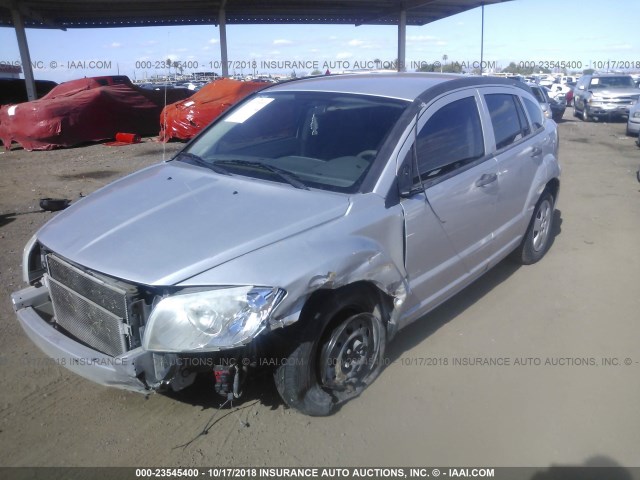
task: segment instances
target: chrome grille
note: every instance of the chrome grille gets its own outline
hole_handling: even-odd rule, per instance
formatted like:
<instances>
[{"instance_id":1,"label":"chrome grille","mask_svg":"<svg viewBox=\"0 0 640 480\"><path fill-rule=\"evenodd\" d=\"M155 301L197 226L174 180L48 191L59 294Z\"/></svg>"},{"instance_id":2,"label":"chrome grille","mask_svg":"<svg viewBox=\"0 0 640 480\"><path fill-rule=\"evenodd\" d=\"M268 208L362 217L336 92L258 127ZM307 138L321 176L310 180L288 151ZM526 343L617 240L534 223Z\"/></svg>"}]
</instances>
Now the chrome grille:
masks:
<instances>
[{"instance_id":1,"label":"chrome grille","mask_svg":"<svg viewBox=\"0 0 640 480\"><path fill-rule=\"evenodd\" d=\"M57 323L72 335L100 352L115 356L126 353L129 342L127 291L106 283L99 279L89 275L50 253L47 257L48 273L48 284Z\"/></svg>"},{"instance_id":2,"label":"chrome grille","mask_svg":"<svg viewBox=\"0 0 640 480\"><path fill-rule=\"evenodd\" d=\"M603 97L603 102L622 104L626 105L627 104L633 104L638 100L638 96L634 95L629 96L607 97Z\"/></svg>"}]
</instances>

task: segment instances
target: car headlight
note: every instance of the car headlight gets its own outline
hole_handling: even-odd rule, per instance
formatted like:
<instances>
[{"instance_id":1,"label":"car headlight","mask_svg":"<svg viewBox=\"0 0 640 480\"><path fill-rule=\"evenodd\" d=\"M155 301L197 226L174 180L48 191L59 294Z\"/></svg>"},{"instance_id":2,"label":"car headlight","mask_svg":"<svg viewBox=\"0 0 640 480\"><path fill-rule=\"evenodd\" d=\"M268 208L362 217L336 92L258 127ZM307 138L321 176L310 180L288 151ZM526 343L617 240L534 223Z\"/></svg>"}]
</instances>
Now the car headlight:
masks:
<instances>
[{"instance_id":1,"label":"car headlight","mask_svg":"<svg viewBox=\"0 0 640 480\"><path fill-rule=\"evenodd\" d=\"M163 298L152 310L143 335L143 348L151 351L174 352L201 352L221 350L243 345L250 341L263 330L270 314L285 295L285 291L278 288L246 286L224 288L174 295Z\"/></svg>"},{"instance_id":2,"label":"car headlight","mask_svg":"<svg viewBox=\"0 0 640 480\"><path fill-rule=\"evenodd\" d=\"M24 248L23 253L22 276L25 283L33 284L36 280L40 279L45 272L45 267L43 261L40 244L37 241L36 235L33 235Z\"/></svg>"},{"instance_id":3,"label":"car headlight","mask_svg":"<svg viewBox=\"0 0 640 480\"><path fill-rule=\"evenodd\" d=\"M636 111L635 113L634 111L633 118L640 118L640 111Z\"/></svg>"},{"instance_id":4,"label":"car headlight","mask_svg":"<svg viewBox=\"0 0 640 480\"><path fill-rule=\"evenodd\" d=\"M591 97L586 101L590 104L602 103L602 99L598 97Z\"/></svg>"}]
</instances>

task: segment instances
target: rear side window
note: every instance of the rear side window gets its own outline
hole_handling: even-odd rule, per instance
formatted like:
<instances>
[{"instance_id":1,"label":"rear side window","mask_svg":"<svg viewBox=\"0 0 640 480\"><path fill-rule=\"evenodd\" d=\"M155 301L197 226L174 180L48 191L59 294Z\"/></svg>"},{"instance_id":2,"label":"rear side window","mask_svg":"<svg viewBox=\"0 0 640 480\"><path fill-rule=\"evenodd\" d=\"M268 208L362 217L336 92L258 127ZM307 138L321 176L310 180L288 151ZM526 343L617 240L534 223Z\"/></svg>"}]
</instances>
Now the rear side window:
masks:
<instances>
[{"instance_id":1,"label":"rear side window","mask_svg":"<svg viewBox=\"0 0 640 480\"><path fill-rule=\"evenodd\" d=\"M526 120L520 104L516 96L509 94L486 94L485 98L491 117L496 144L496 148L499 150L508 146L527 136L531 132Z\"/></svg>"},{"instance_id":2,"label":"rear side window","mask_svg":"<svg viewBox=\"0 0 640 480\"><path fill-rule=\"evenodd\" d=\"M484 156L484 142L481 124L476 102L474 97L468 97L452 102L442 107L431 116L418 135L417 144L418 167L423 180L432 179L450 172ZM417 177L414 181L419 182Z\"/></svg>"},{"instance_id":3,"label":"rear side window","mask_svg":"<svg viewBox=\"0 0 640 480\"><path fill-rule=\"evenodd\" d=\"M530 118L533 125L534 131L543 127L544 117L540 105L534 102L528 98L523 98L524 105L528 113Z\"/></svg>"}]
</instances>

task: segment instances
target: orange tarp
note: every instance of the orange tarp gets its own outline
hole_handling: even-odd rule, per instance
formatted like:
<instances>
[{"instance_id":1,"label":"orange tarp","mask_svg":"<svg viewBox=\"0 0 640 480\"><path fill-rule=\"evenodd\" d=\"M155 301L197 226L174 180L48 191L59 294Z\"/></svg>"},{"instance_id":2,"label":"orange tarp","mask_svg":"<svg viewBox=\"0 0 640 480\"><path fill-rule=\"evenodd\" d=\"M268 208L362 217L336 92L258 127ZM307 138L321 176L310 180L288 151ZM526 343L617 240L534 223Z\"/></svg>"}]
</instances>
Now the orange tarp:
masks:
<instances>
[{"instance_id":1,"label":"orange tarp","mask_svg":"<svg viewBox=\"0 0 640 480\"><path fill-rule=\"evenodd\" d=\"M161 129L159 138L164 141L168 141L173 138L185 140L193 137L230 107L253 92L270 85L262 82L246 82L229 79L221 79L208 84L189 98L166 106L160 116Z\"/></svg>"}]
</instances>

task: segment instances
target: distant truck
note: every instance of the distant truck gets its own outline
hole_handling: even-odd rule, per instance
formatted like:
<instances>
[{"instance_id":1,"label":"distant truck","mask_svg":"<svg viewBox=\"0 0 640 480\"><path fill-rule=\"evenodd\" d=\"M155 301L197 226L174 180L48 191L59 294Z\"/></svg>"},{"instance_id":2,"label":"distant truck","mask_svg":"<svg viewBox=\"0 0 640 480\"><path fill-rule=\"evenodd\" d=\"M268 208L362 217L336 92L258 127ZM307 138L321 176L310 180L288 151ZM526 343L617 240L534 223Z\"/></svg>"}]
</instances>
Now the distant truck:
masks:
<instances>
[{"instance_id":1,"label":"distant truck","mask_svg":"<svg viewBox=\"0 0 640 480\"><path fill-rule=\"evenodd\" d=\"M640 91L630 75L610 74L593 74L581 76L574 90L574 116L578 117L585 121L593 119L608 118L628 117L630 107L640 98Z\"/></svg>"}]
</instances>

